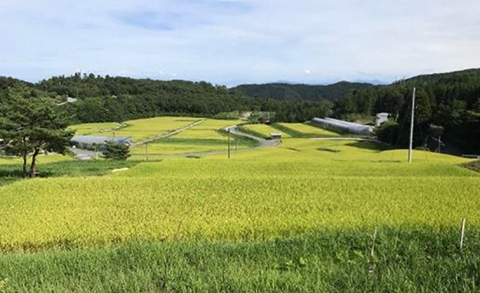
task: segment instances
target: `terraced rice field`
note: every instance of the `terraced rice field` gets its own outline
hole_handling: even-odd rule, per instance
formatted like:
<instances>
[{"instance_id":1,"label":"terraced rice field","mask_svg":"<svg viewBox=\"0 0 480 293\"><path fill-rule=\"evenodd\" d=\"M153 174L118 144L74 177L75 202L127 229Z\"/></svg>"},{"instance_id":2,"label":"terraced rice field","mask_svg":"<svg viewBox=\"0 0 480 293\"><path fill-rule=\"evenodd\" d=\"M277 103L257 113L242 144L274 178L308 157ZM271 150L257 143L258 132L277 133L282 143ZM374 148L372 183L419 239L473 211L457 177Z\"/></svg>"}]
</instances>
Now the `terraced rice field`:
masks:
<instances>
[{"instance_id":1,"label":"terraced rice field","mask_svg":"<svg viewBox=\"0 0 480 293\"><path fill-rule=\"evenodd\" d=\"M167 138L160 139L149 143L146 148L145 145L141 145L132 149L132 153L136 155L145 155L146 152L152 155L168 155L185 154L200 153L218 151L227 151L228 136L223 130L229 126L235 125L240 122L237 120L227 120L205 119L200 123L193 127ZM250 146L243 141L236 141L234 136L231 136L231 143L232 149L248 148Z\"/></svg>"},{"instance_id":2,"label":"terraced rice field","mask_svg":"<svg viewBox=\"0 0 480 293\"><path fill-rule=\"evenodd\" d=\"M157 137L167 133L187 126L202 119L198 118L184 117L157 117L155 118L150 118L126 121L121 128L115 131L116 136L132 137L133 141L136 142ZM120 124L104 123L98 124L96 123L92 125L86 124L71 126L72 129L79 129L78 135L82 134L96 136L108 136L113 135L113 129L108 127L117 126ZM96 129L97 127L99 131L92 131Z\"/></svg>"},{"instance_id":3,"label":"terraced rice field","mask_svg":"<svg viewBox=\"0 0 480 293\"><path fill-rule=\"evenodd\" d=\"M147 145L143 144L132 149L131 153L135 155L145 155L146 153L152 155L165 155L186 154L208 152L224 150L225 152L227 149L227 139L215 139L175 138L167 138L148 143ZM234 143L232 138L232 140L232 146Z\"/></svg>"},{"instance_id":4,"label":"terraced rice field","mask_svg":"<svg viewBox=\"0 0 480 293\"><path fill-rule=\"evenodd\" d=\"M421 151L413 151L413 164L407 164L407 150L394 150L372 141L338 140L320 140L305 138L289 138L276 148L262 148L236 153L228 160L224 154L199 158L171 158L155 161L97 162L71 162L58 155L41 157L39 168L53 174L52 178L31 179L7 178L0 179L0 292L78 292L236 291L265 291L270 292L323 291L354 292L360 288L364 291L448 292L477 290L480 285L477 279L480 243L480 174L459 166L471 160ZM230 125L230 121L207 120L195 129L148 145L149 152L170 153L212 150L225 145L225 137L215 129ZM176 118L154 119L130 124L130 134L143 138L196 120ZM460 218L467 218L467 243L461 252L458 247ZM21 162L17 159L1 158L0 174L13 174L13 166ZM375 255L371 256L372 233L377 228ZM264 125L255 130L269 133L274 130ZM308 132L300 125L284 124ZM162 129L152 122L166 122ZM142 155L143 147L132 149Z\"/></svg>"},{"instance_id":5,"label":"terraced rice field","mask_svg":"<svg viewBox=\"0 0 480 293\"><path fill-rule=\"evenodd\" d=\"M70 126L69 129L75 130L75 134L78 135L88 135L101 136L110 135L111 132L112 134L113 129L120 127L121 123L108 122L104 122L106 123L86 123Z\"/></svg>"},{"instance_id":6,"label":"terraced rice field","mask_svg":"<svg viewBox=\"0 0 480 293\"><path fill-rule=\"evenodd\" d=\"M402 151L379 151L368 145L364 146L343 142L337 146L344 157L339 158L338 153L318 151L332 146L328 143L312 140L293 141L273 151L279 156L261 156L255 160L250 160L240 154L231 160L215 158L197 160L187 159L169 159L161 162L140 164L128 171L104 177L40 179L16 183L0 188L0 223L0 249L6 251L54 248L66 243L75 246L88 246L121 242L139 238L153 241L183 239L225 240L234 241L290 236L327 228L347 229L369 227L377 224L399 226L427 225L433 227L456 225L460 217L469 217L471 225L480 226L480 175L455 165L466 160L422 152L415 152L415 164L410 165L401 160L406 154Z\"/></svg>"},{"instance_id":7,"label":"terraced rice field","mask_svg":"<svg viewBox=\"0 0 480 293\"><path fill-rule=\"evenodd\" d=\"M282 138L287 138L291 137L290 135L272 127L268 125L264 124L247 124L249 125L245 125L242 127L257 134L260 136L266 138L270 138L271 134L274 133L280 133L282 136Z\"/></svg>"},{"instance_id":8,"label":"terraced rice field","mask_svg":"<svg viewBox=\"0 0 480 293\"><path fill-rule=\"evenodd\" d=\"M303 134L308 134L317 135L320 137L339 137L340 135L338 133L320 128L309 124L303 123L280 123L278 124Z\"/></svg>"},{"instance_id":9,"label":"terraced rice field","mask_svg":"<svg viewBox=\"0 0 480 293\"><path fill-rule=\"evenodd\" d=\"M241 121L235 120L222 120L208 119L200 124L192 128L178 134L173 137L176 138L201 139L226 140L227 140L227 136L219 133L218 131L227 127L238 124Z\"/></svg>"}]
</instances>

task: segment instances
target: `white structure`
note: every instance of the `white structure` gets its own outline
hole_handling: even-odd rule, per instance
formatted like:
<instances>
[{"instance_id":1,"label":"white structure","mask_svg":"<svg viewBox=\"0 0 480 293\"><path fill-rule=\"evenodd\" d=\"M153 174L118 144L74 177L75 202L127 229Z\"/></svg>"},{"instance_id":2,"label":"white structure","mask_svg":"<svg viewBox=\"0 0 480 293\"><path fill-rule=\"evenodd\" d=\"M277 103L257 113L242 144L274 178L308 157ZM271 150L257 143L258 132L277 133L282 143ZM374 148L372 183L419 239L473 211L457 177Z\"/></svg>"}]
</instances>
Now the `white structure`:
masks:
<instances>
[{"instance_id":1,"label":"white structure","mask_svg":"<svg viewBox=\"0 0 480 293\"><path fill-rule=\"evenodd\" d=\"M103 148L106 142L114 142L118 144L124 144L131 145L132 141L132 137L117 137L95 136L83 136L77 135L79 136L73 136L71 140L72 141L80 148L85 149L94 149L98 146L101 150Z\"/></svg>"},{"instance_id":2,"label":"white structure","mask_svg":"<svg viewBox=\"0 0 480 293\"><path fill-rule=\"evenodd\" d=\"M283 136L279 133L271 133L270 136L271 139L281 139L282 137Z\"/></svg>"},{"instance_id":3,"label":"white structure","mask_svg":"<svg viewBox=\"0 0 480 293\"><path fill-rule=\"evenodd\" d=\"M376 114L375 125L377 127L381 126L384 123L388 121L391 115L392 114L388 113L382 112L383 113L378 113Z\"/></svg>"},{"instance_id":4,"label":"white structure","mask_svg":"<svg viewBox=\"0 0 480 293\"><path fill-rule=\"evenodd\" d=\"M338 131L354 133L355 134L369 134L373 132L373 127L357 123L349 122L337 119L326 117L328 118L313 118L311 122L322 127Z\"/></svg>"},{"instance_id":5,"label":"white structure","mask_svg":"<svg viewBox=\"0 0 480 293\"><path fill-rule=\"evenodd\" d=\"M67 103L73 103L77 102L77 99L76 98L68 97L67 98Z\"/></svg>"}]
</instances>

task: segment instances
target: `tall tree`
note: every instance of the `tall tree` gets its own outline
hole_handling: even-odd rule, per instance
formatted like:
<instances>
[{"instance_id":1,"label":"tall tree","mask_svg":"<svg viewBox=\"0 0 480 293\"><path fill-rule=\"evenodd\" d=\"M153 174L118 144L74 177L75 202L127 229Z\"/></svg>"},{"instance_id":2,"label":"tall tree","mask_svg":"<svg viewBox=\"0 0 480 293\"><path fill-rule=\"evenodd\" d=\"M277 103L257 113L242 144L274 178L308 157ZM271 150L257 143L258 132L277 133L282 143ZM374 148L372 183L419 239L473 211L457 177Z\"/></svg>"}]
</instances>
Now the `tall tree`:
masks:
<instances>
[{"instance_id":1,"label":"tall tree","mask_svg":"<svg viewBox=\"0 0 480 293\"><path fill-rule=\"evenodd\" d=\"M5 140L5 151L9 154L16 155L22 157L23 163L23 176L35 177L37 172L37 156L43 151L55 152L65 154L72 138L74 132L65 130L68 125L62 112L54 102L49 98L32 97L30 88L20 85L13 88L9 89L7 101L0 108L0 136ZM29 154L32 157L29 172L27 172L27 161Z\"/></svg>"}]
</instances>

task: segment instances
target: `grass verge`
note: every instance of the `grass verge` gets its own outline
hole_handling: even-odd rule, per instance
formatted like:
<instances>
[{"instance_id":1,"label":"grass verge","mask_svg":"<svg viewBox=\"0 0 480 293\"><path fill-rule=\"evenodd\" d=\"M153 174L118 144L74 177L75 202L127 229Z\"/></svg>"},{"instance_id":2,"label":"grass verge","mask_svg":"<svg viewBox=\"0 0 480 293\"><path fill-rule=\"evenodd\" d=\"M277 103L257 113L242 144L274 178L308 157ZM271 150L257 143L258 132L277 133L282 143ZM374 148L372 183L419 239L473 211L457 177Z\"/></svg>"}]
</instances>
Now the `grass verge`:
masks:
<instances>
[{"instance_id":1,"label":"grass verge","mask_svg":"<svg viewBox=\"0 0 480 293\"><path fill-rule=\"evenodd\" d=\"M0 291L5 292L200 292L401 292L474 292L480 289L478 274L480 267L480 256L477 252L480 248L480 230L467 230L467 242L462 252L458 250L459 231L453 228L435 229L427 227L408 229L381 227L376 237L373 258L371 254L373 230L339 230L323 231L286 239L274 239L262 242L227 243L189 242L158 243L144 242L133 242L114 247L33 254L9 254L0 256Z\"/></svg>"}]
</instances>

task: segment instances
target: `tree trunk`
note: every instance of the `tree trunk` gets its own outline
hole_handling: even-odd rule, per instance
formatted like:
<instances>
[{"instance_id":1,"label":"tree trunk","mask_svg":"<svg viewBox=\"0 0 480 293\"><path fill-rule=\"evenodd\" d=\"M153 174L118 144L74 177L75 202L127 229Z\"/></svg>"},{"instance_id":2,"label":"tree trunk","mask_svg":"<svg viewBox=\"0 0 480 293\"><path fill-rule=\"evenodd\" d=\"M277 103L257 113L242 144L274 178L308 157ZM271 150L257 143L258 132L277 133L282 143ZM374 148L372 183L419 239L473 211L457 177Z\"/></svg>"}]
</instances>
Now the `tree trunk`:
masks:
<instances>
[{"instance_id":1,"label":"tree trunk","mask_svg":"<svg viewBox=\"0 0 480 293\"><path fill-rule=\"evenodd\" d=\"M37 172L36 167L36 158L39 153L40 149L37 147L36 147L34 152L32 156L32 160L30 170L30 177L33 178L35 177Z\"/></svg>"},{"instance_id":2,"label":"tree trunk","mask_svg":"<svg viewBox=\"0 0 480 293\"><path fill-rule=\"evenodd\" d=\"M23 178L27 178L27 152L25 151L22 152L23 166L23 170L22 174Z\"/></svg>"},{"instance_id":3,"label":"tree trunk","mask_svg":"<svg viewBox=\"0 0 480 293\"><path fill-rule=\"evenodd\" d=\"M26 137L22 137L23 150L22 151L23 166L23 170L22 174L23 178L27 178L27 159L28 151L26 149Z\"/></svg>"}]
</instances>

